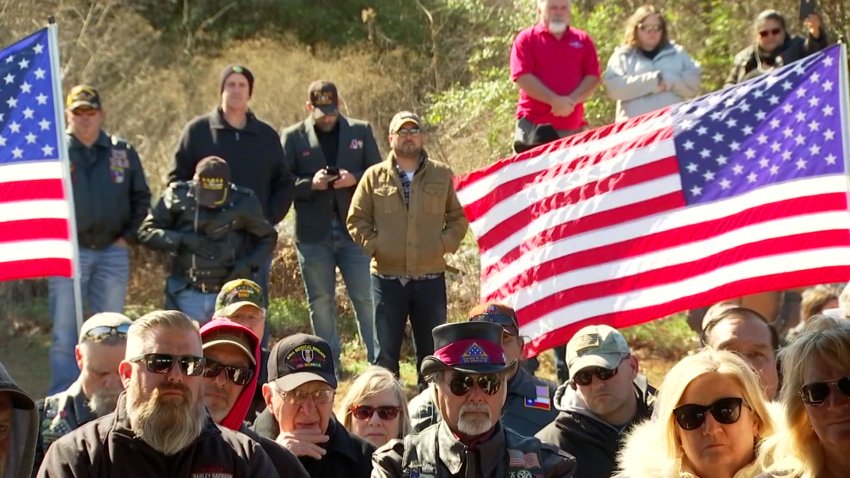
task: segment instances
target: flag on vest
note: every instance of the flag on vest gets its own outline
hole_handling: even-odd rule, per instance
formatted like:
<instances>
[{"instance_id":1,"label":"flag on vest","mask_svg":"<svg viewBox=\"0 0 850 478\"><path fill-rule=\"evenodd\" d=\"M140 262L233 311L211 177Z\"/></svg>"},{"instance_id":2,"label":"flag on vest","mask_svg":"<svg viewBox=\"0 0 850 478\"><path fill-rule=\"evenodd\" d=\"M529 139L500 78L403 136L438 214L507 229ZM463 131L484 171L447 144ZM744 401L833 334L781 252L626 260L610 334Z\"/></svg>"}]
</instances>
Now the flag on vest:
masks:
<instances>
[{"instance_id":1,"label":"flag on vest","mask_svg":"<svg viewBox=\"0 0 850 478\"><path fill-rule=\"evenodd\" d=\"M71 276L74 247L69 230L73 216L64 182L66 167L60 158L64 156L63 145L61 90L58 86L59 73L53 69L58 62L58 51L50 32L46 28L0 51L0 281L45 276Z\"/></svg>"},{"instance_id":2,"label":"flag on vest","mask_svg":"<svg viewBox=\"0 0 850 478\"><path fill-rule=\"evenodd\" d=\"M848 129L846 56L843 45L838 45L749 81L691 101L554 142L456 178L456 189L480 248L482 301L499 301L516 309L522 335L530 337L529 355L566 343L575 331L591 323L623 328L685 310L748 294L850 279L850 214L848 210Z\"/></svg>"}]
</instances>

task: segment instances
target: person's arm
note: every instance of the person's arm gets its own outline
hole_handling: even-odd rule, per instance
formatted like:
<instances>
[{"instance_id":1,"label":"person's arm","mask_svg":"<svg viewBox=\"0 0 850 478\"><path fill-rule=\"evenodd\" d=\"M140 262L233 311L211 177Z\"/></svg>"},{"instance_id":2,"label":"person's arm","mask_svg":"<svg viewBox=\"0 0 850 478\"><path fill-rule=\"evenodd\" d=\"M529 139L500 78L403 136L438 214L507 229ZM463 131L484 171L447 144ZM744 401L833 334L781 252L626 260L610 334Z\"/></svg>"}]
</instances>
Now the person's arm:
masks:
<instances>
[{"instance_id":1,"label":"person's arm","mask_svg":"<svg viewBox=\"0 0 850 478\"><path fill-rule=\"evenodd\" d=\"M137 232L142 222L146 216L151 206L151 195L140 159L135 149L128 145L127 153L132 170L131 186L130 193L130 218L127 226L122 234L123 239L129 243L138 243Z\"/></svg>"},{"instance_id":2,"label":"person's arm","mask_svg":"<svg viewBox=\"0 0 850 478\"><path fill-rule=\"evenodd\" d=\"M244 262L249 265L254 270L258 270L267 259L272 256L277 240L277 233L274 227L266 221L261 207L256 197L252 194L249 196L245 197L244 204L245 209L242 219L245 231L256 238L255 245L248 255L241 258L237 258L237 261Z\"/></svg>"},{"instance_id":3,"label":"person's arm","mask_svg":"<svg viewBox=\"0 0 850 478\"><path fill-rule=\"evenodd\" d=\"M404 440L393 439L375 451L372 456L372 467L371 478L395 478L404 476L402 473L402 461L404 454Z\"/></svg>"},{"instance_id":4,"label":"person's arm","mask_svg":"<svg viewBox=\"0 0 850 478\"><path fill-rule=\"evenodd\" d=\"M270 182L269 202L268 206L271 224L275 225L281 221L286 216L293 202L295 191L295 178L287 166L284 153L279 135L272 130L273 138L270 145L271 151L270 155L274 165Z\"/></svg>"},{"instance_id":5,"label":"person's arm","mask_svg":"<svg viewBox=\"0 0 850 478\"><path fill-rule=\"evenodd\" d=\"M683 66L682 71L664 75L664 80L668 89L683 99L688 99L696 97L700 93L701 75L701 66L695 61L682 49L676 53L682 57Z\"/></svg>"},{"instance_id":6,"label":"person's arm","mask_svg":"<svg viewBox=\"0 0 850 478\"><path fill-rule=\"evenodd\" d=\"M372 185L371 179L374 175L366 173L358 184L355 190L348 213L346 223L347 229L353 240L363 248L365 254L370 257L373 256L377 245L377 234L373 227L375 227L373 210Z\"/></svg>"},{"instance_id":7,"label":"person's arm","mask_svg":"<svg viewBox=\"0 0 850 478\"><path fill-rule=\"evenodd\" d=\"M137 235L138 241L142 244L152 249L174 253L177 251L180 245L183 233L173 229L175 219L170 209L169 204L171 204L174 191L173 187L169 187L154 205L139 227Z\"/></svg>"},{"instance_id":8,"label":"person's arm","mask_svg":"<svg viewBox=\"0 0 850 478\"><path fill-rule=\"evenodd\" d=\"M445 226L442 232L441 237L446 254L456 252L468 229L468 221L465 215L463 208L459 202L454 186L450 183L446 204Z\"/></svg>"},{"instance_id":9,"label":"person's arm","mask_svg":"<svg viewBox=\"0 0 850 478\"><path fill-rule=\"evenodd\" d=\"M660 78L660 71L650 71L636 74L628 70L626 59L626 51L618 48L610 58L603 79L607 95L612 99L620 101L628 101L659 92Z\"/></svg>"},{"instance_id":10,"label":"person's arm","mask_svg":"<svg viewBox=\"0 0 850 478\"><path fill-rule=\"evenodd\" d=\"M298 158L296 150L296 145L301 134L301 127L286 130L281 136L282 148L285 161L288 171L293 175L294 181L294 198L301 200L309 200L312 195L313 187L312 189L313 174L306 174L302 173L298 163Z\"/></svg>"},{"instance_id":11,"label":"person's arm","mask_svg":"<svg viewBox=\"0 0 850 478\"><path fill-rule=\"evenodd\" d=\"M60 478L86 478L93 476L92 471L91 461L89 457L89 451L85 444L78 443L74 438L74 433L62 437L49 447L36 476L39 478L49 478L53 477Z\"/></svg>"},{"instance_id":12,"label":"person's arm","mask_svg":"<svg viewBox=\"0 0 850 478\"><path fill-rule=\"evenodd\" d=\"M194 122L190 122L185 127L178 142L174 155L174 161L172 169L168 174L166 184L167 185L177 181L186 181L191 180L194 175L196 160L194 153L191 150L191 127Z\"/></svg>"},{"instance_id":13,"label":"person's arm","mask_svg":"<svg viewBox=\"0 0 850 478\"><path fill-rule=\"evenodd\" d=\"M368 122L365 126L366 132L364 136L364 161L365 163L362 171L352 173L357 179L358 183L368 168L381 162L382 160L378 146L371 126Z\"/></svg>"}]
</instances>

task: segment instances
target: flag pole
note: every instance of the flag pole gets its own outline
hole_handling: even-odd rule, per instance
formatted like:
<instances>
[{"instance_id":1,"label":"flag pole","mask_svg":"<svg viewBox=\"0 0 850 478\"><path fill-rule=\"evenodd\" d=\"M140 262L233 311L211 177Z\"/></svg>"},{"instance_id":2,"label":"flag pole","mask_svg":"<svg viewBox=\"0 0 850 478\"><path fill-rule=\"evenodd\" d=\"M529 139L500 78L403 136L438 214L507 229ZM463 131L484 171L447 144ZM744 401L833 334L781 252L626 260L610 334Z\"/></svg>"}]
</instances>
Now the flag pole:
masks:
<instances>
[{"instance_id":1,"label":"flag pole","mask_svg":"<svg viewBox=\"0 0 850 478\"><path fill-rule=\"evenodd\" d=\"M54 102L54 122L56 126L57 141L66 201L68 208L68 215L69 233L71 248L73 292L74 296L75 312L78 334L82 326L83 316L80 279L79 256L74 199L70 174L70 163L65 131L66 129L63 105L63 98L61 74L59 57L58 26L54 16L48 16L48 46L51 64Z\"/></svg>"},{"instance_id":2,"label":"flag pole","mask_svg":"<svg viewBox=\"0 0 850 478\"><path fill-rule=\"evenodd\" d=\"M846 133L850 128L850 92L848 92L848 74L847 51L847 44L842 41L839 45L839 86L841 125L842 129L845 133L841 135L843 139L842 151L843 151L845 170L845 176L848 182L848 207L850 207L850 136Z\"/></svg>"}]
</instances>

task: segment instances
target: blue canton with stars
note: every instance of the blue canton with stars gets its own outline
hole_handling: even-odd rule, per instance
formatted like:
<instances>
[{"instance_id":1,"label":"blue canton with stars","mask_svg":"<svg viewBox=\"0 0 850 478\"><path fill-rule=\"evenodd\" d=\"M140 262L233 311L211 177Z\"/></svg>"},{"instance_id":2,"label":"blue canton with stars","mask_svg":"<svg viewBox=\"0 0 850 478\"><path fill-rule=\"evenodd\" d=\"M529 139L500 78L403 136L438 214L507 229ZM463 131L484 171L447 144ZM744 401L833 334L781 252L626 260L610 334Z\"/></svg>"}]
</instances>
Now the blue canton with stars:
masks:
<instances>
[{"instance_id":1,"label":"blue canton with stars","mask_svg":"<svg viewBox=\"0 0 850 478\"><path fill-rule=\"evenodd\" d=\"M736 196L775 183L816 176L842 173L845 167L842 149L839 76L840 46L836 46L749 81L674 107L672 111L675 144L683 190L687 204L704 203Z\"/></svg>"},{"instance_id":2,"label":"blue canton with stars","mask_svg":"<svg viewBox=\"0 0 850 478\"><path fill-rule=\"evenodd\" d=\"M56 132L52 74L50 67L50 57L48 47L48 30L44 29L0 51L0 164L44 160L57 160L59 156L58 140Z\"/></svg>"}]
</instances>

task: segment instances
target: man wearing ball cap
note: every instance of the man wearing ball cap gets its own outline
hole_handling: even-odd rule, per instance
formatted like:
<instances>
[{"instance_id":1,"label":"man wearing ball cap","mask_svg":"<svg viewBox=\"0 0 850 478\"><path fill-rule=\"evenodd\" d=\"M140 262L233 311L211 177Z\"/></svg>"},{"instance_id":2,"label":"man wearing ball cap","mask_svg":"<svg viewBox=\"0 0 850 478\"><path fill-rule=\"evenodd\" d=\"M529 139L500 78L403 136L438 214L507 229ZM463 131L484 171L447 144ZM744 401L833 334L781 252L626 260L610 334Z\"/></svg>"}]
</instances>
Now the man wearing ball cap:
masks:
<instances>
[{"instance_id":1,"label":"man wearing ball cap","mask_svg":"<svg viewBox=\"0 0 850 478\"><path fill-rule=\"evenodd\" d=\"M501 344L503 328L498 324L482 321L443 324L433 329L434 353L423 360L420 371L434 387L435 401L443 420L415 435L409 435L401 440L393 440L376 451L373 457L373 477L418 476L446 477L461 474L465 476L572 477L576 462L572 457L553 446L543 444L535 438L525 437L502 426L499 419L507 391L507 378L518 368L516 359L507 364Z\"/></svg>"}]
</instances>

